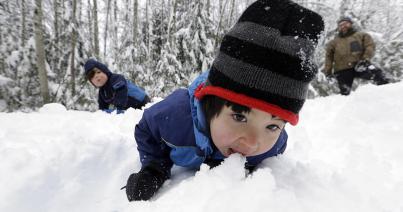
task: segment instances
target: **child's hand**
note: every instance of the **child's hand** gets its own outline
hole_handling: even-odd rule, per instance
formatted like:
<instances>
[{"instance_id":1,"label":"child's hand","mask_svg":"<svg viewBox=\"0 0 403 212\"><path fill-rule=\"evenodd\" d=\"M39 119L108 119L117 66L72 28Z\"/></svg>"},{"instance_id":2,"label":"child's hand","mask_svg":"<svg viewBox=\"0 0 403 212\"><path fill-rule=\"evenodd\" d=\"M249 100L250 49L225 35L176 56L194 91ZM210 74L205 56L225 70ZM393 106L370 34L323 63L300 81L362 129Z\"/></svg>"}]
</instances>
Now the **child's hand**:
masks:
<instances>
[{"instance_id":1,"label":"child's hand","mask_svg":"<svg viewBox=\"0 0 403 212\"><path fill-rule=\"evenodd\" d=\"M126 187L126 192L128 200L130 201L149 200L158 190L163 184L168 177L160 170L156 170L152 167L144 167L140 172L131 174L128 179Z\"/></svg>"},{"instance_id":2,"label":"child's hand","mask_svg":"<svg viewBox=\"0 0 403 212\"><path fill-rule=\"evenodd\" d=\"M103 109L102 111L110 114L111 113L115 110L113 109Z\"/></svg>"},{"instance_id":3,"label":"child's hand","mask_svg":"<svg viewBox=\"0 0 403 212\"><path fill-rule=\"evenodd\" d=\"M102 111L110 114L114 112L116 110L114 109L103 109ZM117 109L116 112L116 114L122 114L126 111L125 110Z\"/></svg>"},{"instance_id":4,"label":"child's hand","mask_svg":"<svg viewBox=\"0 0 403 212\"><path fill-rule=\"evenodd\" d=\"M207 159L203 162L206 164L211 168L209 169L215 168L217 166L222 165L220 164L224 161L221 159L217 159L205 158Z\"/></svg>"}]
</instances>

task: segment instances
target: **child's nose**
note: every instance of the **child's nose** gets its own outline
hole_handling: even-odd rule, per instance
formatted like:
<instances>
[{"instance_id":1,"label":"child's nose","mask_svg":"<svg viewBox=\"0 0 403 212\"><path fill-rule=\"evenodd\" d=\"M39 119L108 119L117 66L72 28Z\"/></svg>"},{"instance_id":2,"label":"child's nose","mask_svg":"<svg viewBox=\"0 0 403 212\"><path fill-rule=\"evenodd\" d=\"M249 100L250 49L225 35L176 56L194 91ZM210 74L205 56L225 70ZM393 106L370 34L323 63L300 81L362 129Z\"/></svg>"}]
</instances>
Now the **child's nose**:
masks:
<instances>
[{"instance_id":1,"label":"child's nose","mask_svg":"<svg viewBox=\"0 0 403 212\"><path fill-rule=\"evenodd\" d=\"M258 149L259 144L258 140L258 136L253 135L249 135L240 140L239 144L238 145L238 151L239 151L244 155L249 155L257 151Z\"/></svg>"}]
</instances>

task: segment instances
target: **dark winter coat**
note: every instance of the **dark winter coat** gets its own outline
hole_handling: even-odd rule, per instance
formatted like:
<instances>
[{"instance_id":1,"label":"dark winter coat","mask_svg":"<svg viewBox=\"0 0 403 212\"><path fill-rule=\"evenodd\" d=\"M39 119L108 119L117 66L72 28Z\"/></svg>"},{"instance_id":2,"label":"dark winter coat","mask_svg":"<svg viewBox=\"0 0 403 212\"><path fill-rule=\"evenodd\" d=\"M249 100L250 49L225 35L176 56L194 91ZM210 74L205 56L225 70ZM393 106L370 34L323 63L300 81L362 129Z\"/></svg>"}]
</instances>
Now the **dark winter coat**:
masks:
<instances>
[{"instance_id":1,"label":"dark winter coat","mask_svg":"<svg viewBox=\"0 0 403 212\"><path fill-rule=\"evenodd\" d=\"M130 107L139 109L145 104L148 97L144 91L125 78L121 75L112 73L105 65L97 61L91 59L86 62L85 67L85 74L87 75L89 71L95 67L99 69L107 75L108 79L104 86L100 87L98 97L99 109L103 110L115 108L119 110L124 110Z\"/></svg>"},{"instance_id":2,"label":"dark winter coat","mask_svg":"<svg viewBox=\"0 0 403 212\"><path fill-rule=\"evenodd\" d=\"M140 160L143 167L153 162L160 164L168 173L173 164L184 167L194 168L195 169L199 168L202 163L209 159L223 159L224 157L214 146L206 130L206 126L204 115L201 109L200 103L194 96L194 91L199 84L204 82L207 78L207 71L194 81L192 85L187 89L181 89L177 90L160 102L145 110L142 118L135 128L135 137L140 155ZM283 153L286 147L288 135L284 129L279 138L273 147L267 152L257 156L247 157L247 161L249 165L256 165L265 159Z\"/></svg>"},{"instance_id":3,"label":"dark winter coat","mask_svg":"<svg viewBox=\"0 0 403 212\"><path fill-rule=\"evenodd\" d=\"M368 33L362 32L357 32L352 29L351 33L345 36L338 35L326 45L326 52L325 69L324 71L326 75L332 74L332 70L334 67L334 73L344 70L354 68L358 61L363 60L370 60L374 55L375 49L375 45L372 38Z\"/></svg>"}]
</instances>

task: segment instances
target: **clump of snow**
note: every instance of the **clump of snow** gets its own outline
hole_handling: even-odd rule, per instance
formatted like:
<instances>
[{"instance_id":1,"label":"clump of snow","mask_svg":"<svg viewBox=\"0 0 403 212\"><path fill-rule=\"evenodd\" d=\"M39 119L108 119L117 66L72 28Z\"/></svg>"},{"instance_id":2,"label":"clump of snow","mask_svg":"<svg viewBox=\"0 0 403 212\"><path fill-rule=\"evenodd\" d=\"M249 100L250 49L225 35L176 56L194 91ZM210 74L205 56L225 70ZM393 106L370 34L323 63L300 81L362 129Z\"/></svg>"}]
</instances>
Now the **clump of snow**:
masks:
<instances>
[{"instance_id":1,"label":"clump of snow","mask_svg":"<svg viewBox=\"0 0 403 212\"><path fill-rule=\"evenodd\" d=\"M233 155L225 160L223 164L213 169L204 165L196 172L177 167L173 168L172 178L166 182L158 194L151 201L128 202L124 190L119 189L126 184L127 177L140 169L139 157L133 135L135 125L141 118L143 111L130 109L123 114L109 114L99 111L92 113L88 112L67 110L64 106L57 104L48 104L41 108L39 112L25 113L0 113L0 211L59 211L192 211L361 211L368 212L389 211L394 212L403 211L403 203L400 199L403 195L403 151L402 136L403 111L398 106L403 104L403 82L381 86L368 85L361 87L349 96L336 95L324 98L308 100L300 114L301 121L296 127L288 126L289 142L285 155L265 160L257 171L245 178L244 164L245 159L238 155Z\"/></svg>"},{"instance_id":2,"label":"clump of snow","mask_svg":"<svg viewBox=\"0 0 403 212\"><path fill-rule=\"evenodd\" d=\"M62 113L67 111L67 110L63 105L56 103L48 103L50 104L46 104L39 109L39 112L42 113Z\"/></svg>"},{"instance_id":3,"label":"clump of snow","mask_svg":"<svg viewBox=\"0 0 403 212\"><path fill-rule=\"evenodd\" d=\"M0 75L0 86L5 86L9 83L12 82L12 79L5 77Z\"/></svg>"}]
</instances>

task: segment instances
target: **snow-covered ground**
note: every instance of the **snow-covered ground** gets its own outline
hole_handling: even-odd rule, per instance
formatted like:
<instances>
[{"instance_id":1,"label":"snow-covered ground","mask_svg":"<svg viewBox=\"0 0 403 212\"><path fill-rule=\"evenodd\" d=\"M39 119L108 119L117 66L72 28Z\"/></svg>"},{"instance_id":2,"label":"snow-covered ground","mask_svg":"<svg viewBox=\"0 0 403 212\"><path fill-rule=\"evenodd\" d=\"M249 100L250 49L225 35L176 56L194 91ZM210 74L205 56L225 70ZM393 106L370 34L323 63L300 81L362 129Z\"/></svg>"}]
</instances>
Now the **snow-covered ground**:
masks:
<instances>
[{"instance_id":1,"label":"snow-covered ground","mask_svg":"<svg viewBox=\"0 0 403 212\"><path fill-rule=\"evenodd\" d=\"M301 121L296 127L288 126L289 138L288 148L283 156L266 160L253 175L245 178L243 167L244 159L237 155L229 157L223 165L211 170L204 166L196 173L175 167L172 179L166 182L157 196L150 201L128 203L125 192L120 190L130 173L137 171L140 166L133 134L134 127L141 117L142 110L129 110L123 115L111 115L100 112L67 111L63 106L56 104L45 105L39 112L29 113L0 113L0 211L9 212L23 211L38 212L55 211L59 212L118 211L232 211L307 211L353 211L374 212L387 211L394 212L403 211L403 82L378 87L371 85L362 86L348 97L339 95L307 101L300 115Z\"/></svg>"}]
</instances>

